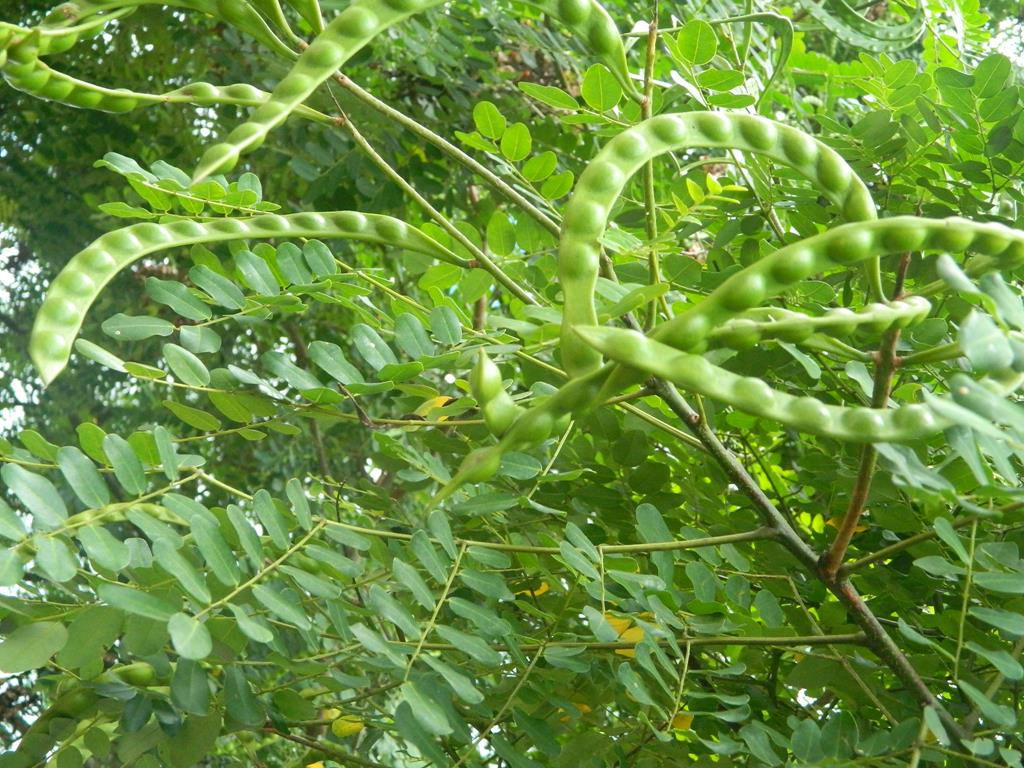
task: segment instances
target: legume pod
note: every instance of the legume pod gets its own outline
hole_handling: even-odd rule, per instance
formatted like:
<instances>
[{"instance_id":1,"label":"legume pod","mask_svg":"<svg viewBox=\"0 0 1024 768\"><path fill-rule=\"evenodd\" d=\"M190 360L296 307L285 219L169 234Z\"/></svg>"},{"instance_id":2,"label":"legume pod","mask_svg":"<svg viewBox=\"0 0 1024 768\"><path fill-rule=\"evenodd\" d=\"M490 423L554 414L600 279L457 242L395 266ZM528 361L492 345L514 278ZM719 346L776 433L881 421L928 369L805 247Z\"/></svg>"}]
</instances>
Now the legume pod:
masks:
<instances>
[{"instance_id":1,"label":"legume pod","mask_svg":"<svg viewBox=\"0 0 1024 768\"><path fill-rule=\"evenodd\" d=\"M726 147L765 155L796 170L814 183L837 207L846 221L866 221L876 219L876 207L866 186L837 152L800 130L752 115L711 112L693 112L658 115L622 132L606 144L581 175L566 208L559 247L559 271L564 293L562 351L563 365L572 377L599 367L601 356L572 333L576 325L597 325L594 294L599 268L601 242L612 208L631 177L649 160L667 152L690 147ZM871 274L873 286L880 293L880 277L875 259Z\"/></svg>"},{"instance_id":2,"label":"legume pod","mask_svg":"<svg viewBox=\"0 0 1024 768\"><path fill-rule=\"evenodd\" d=\"M212 174L226 172L234 167L241 155L260 146L270 132L279 125L325 81L352 56L383 30L415 13L440 4L442 0L355 0L325 28L300 56L290 71L275 87L269 100L255 111L248 121L232 130L225 140L208 148L201 159L193 176L197 182Z\"/></svg>"},{"instance_id":3,"label":"legume pod","mask_svg":"<svg viewBox=\"0 0 1024 768\"><path fill-rule=\"evenodd\" d=\"M241 219L224 219L203 223L186 220L166 224L140 223L104 234L70 260L50 286L36 317L29 343L30 355L45 384L50 383L66 366L76 336L90 307L104 286L122 269L147 254L185 245L246 239L295 238L343 238L372 242L417 252L463 266L463 260L420 231L399 220L388 216L347 211L318 213L270 214Z\"/></svg>"}]
</instances>

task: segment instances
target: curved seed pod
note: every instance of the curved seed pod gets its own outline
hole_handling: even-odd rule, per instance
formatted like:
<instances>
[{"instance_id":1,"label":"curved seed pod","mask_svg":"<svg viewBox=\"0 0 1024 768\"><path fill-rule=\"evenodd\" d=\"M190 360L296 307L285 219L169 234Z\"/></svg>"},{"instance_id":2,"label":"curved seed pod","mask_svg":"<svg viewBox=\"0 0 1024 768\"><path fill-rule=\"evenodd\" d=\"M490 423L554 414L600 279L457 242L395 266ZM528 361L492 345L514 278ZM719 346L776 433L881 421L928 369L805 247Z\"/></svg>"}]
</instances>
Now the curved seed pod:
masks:
<instances>
[{"instance_id":1,"label":"curved seed pod","mask_svg":"<svg viewBox=\"0 0 1024 768\"><path fill-rule=\"evenodd\" d=\"M289 73L275 87L268 102L256 110L247 122L235 128L223 142L214 145L206 150L194 174L194 179L198 181L212 174L227 171L234 167L241 155L260 146L270 131L279 125L326 80L353 55L384 29L415 13L440 4L441 0L388 0L384 3L373 0L357 0L337 16L301 55Z\"/></svg>"},{"instance_id":2,"label":"curved seed pod","mask_svg":"<svg viewBox=\"0 0 1024 768\"><path fill-rule=\"evenodd\" d=\"M878 52L900 50L913 44L921 35L924 30L926 23L923 7L917 7L909 19L905 22L889 25L868 20L844 0L803 0L801 4L812 17L841 40L852 46Z\"/></svg>"},{"instance_id":3,"label":"curved seed pod","mask_svg":"<svg viewBox=\"0 0 1024 768\"><path fill-rule=\"evenodd\" d=\"M506 432L523 409L515 403L504 387L503 380L499 369L481 348L469 378L471 392L479 404L485 423L493 435L500 436Z\"/></svg>"},{"instance_id":4,"label":"curved seed pod","mask_svg":"<svg viewBox=\"0 0 1024 768\"><path fill-rule=\"evenodd\" d=\"M580 342L573 333L575 325L597 325L594 293L598 274L601 242L612 209L630 178L649 160L667 152L690 147L726 147L765 155L805 175L839 208L841 216L849 222L876 219L876 207L866 186L838 153L804 132L758 116L715 112L692 112L660 115L640 123L611 139L584 170L566 207L559 249L559 271L565 297L562 330L562 355L566 371L573 377L600 365L600 354ZM874 289L881 293L876 261L871 275Z\"/></svg>"},{"instance_id":5,"label":"curved seed pod","mask_svg":"<svg viewBox=\"0 0 1024 768\"><path fill-rule=\"evenodd\" d=\"M711 329L783 292L810 275L888 255L910 251L944 251L950 253L976 252L987 258L983 263L987 266L1024 263L1024 233L999 224L975 222L961 218L935 219L903 216L867 222L841 225L823 233L786 246L732 275L702 301L656 328L652 337L683 351L698 352L704 349Z\"/></svg>"},{"instance_id":6,"label":"curved seed pod","mask_svg":"<svg viewBox=\"0 0 1024 768\"><path fill-rule=\"evenodd\" d=\"M296 54L275 34L261 15L244 0L98 0L94 3L87 0L75 0L58 7L48 17L49 27L57 27L75 24L92 15L112 9L154 4L165 5L200 12L222 20L244 32L278 54L290 58L295 58Z\"/></svg>"},{"instance_id":7,"label":"curved seed pod","mask_svg":"<svg viewBox=\"0 0 1024 768\"><path fill-rule=\"evenodd\" d=\"M10 49L8 60L0 69L0 73L11 87L41 99L55 101L72 106L116 113L128 112L140 106L140 98L148 95L127 91L107 88L82 81L55 71L37 58L39 33L35 31L32 35Z\"/></svg>"},{"instance_id":8,"label":"curved seed pod","mask_svg":"<svg viewBox=\"0 0 1024 768\"><path fill-rule=\"evenodd\" d=\"M576 328L576 332L588 343L616 362L668 381L750 414L774 420L799 431L857 443L872 442L907 442L927 437L951 425L926 405L913 404L891 409L878 409L863 407L843 407L826 404L813 397L796 397L774 389L760 378L739 376L712 364L701 356L682 352L628 329L593 326Z\"/></svg>"},{"instance_id":9,"label":"curved seed pod","mask_svg":"<svg viewBox=\"0 0 1024 768\"><path fill-rule=\"evenodd\" d=\"M318 0L285 0L310 26L314 32L318 34L324 30L324 24Z\"/></svg>"},{"instance_id":10,"label":"curved seed pod","mask_svg":"<svg viewBox=\"0 0 1024 768\"><path fill-rule=\"evenodd\" d=\"M296 35L285 16L279 0L249 0L250 4L255 8L266 18L273 22L281 32L294 43L304 42L301 38Z\"/></svg>"},{"instance_id":11,"label":"curved seed pod","mask_svg":"<svg viewBox=\"0 0 1024 768\"><path fill-rule=\"evenodd\" d=\"M922 297L912 296L889 304L875 303L858 312L843 308L830 309L820 316L809 316L799 312L773 307L765 307L753 309L713 329L707 337L710 346L723 346L735 349L746 349L766 339L777 339L798 344L816 333L828 333L840 337L849 336L859 329L880 333L894 327L902 328L924 320L931 310L931 303Z\"/></svg>"},{"instance_id":12,"label":"curved seed pod","mask_svg":"<svg viewBox=\"0 0 1024 768\"><path fill-rule=\"evenodd\" d=\"M163 94L154 94L104 87L75 78L52 68L35 56L38 49L31 44L39 37L35 31L33 37L20 42L12 48L12 56L5 64L0 58L0 73L11 87L37 97L76 107L116 113L123 113L142 107L166 103L182 103L202 106L224 104L259 107L269 99L270 94L246 83L218 86L203 82L192 83ZM301 104L295 111L295 115L326 124L334 124L330 117Z\"/></svg>"},{"instance_id":13,"label":"curved seed pod","mask_svg":"<svg viewBox=\"0 0 1024 768\"><path fill-rule=\"evenodd\" d=\"M978 254L964 271L973 276L995 268L1013 269L1024 265L1024 233L998 224L973 222L960 218L936 220L907 216L838 226L824 233L786 246L733 276L696 307L657 327L652 336L678 351L698 348L715 324L722 323L814 273L838 266L847 266L878 256L912 251L931 250L959 253L972 250ZM497 444L470 454L453 478L434 498L436 504L466 482L483 482L495 472L505 452L546 439L557 419L568 413L581 414L608 397L645 378L642 374L608 363L594 371L569 381L548 399L522 414ZM938 292L945 286L940 282L925 287L922 292Z\"/></svg>"},{"instance_id":14,"label":"curved seed pod","mask_svg":"<svg viewBox=\"0 0 1024 768\"><path fill-rule=\"evenodd\" d=\"M778 48L777 57L771 73L764 83L762 91L757 102L758 107L784 68L792 51L794 35L793 25L789 18L773 12L758 12L709 21L712 26L726 24L756 22L762 23L772 28L778 37Z\"/></svg>"},{"instance_id":15,"label":"curved seed pod","mask_svg":"<svg viewBox=\"0 0 1024 768\"><path fill-rule=\"evenodd\" d=\"M638 101L643 98L635 83L630 77L625 50L617 25L605 9L594 0L523 0L528 4L559 20L563 25L572 30L614 75L630 98Z\"/></svg>"},{"instance_id":16,"label":"curved seed pod","mask_svg":"<svg viewBox=\"0 0 1024 768\"><path fill-rule=\"evenodd\" d=\"M53 55L67 51L79 41L93 37L100 33L109 22L126 16L134 12L134 7L116 9L95 17L75 26L59 28L39 27L31 29L0 21L0 48L4 47L12 40L19 40L36 31L39 33L38 44L39 55ZM9 36L5 44L5 31Z\"/></svg>"},{"instance_id":17,"label":"curved seed pod","mask_svg":"<svg viewBox=\"0 0 1024 768\"><path fill-rule=\"evenodd\" d=\"M51 382L66 366L74 340L89 308L102 289L121 269L148 254L184 245L246 239L295 238L344 238L372 242L426 254L440 260L464 266L465 261L405 222L388 216L347 211L282 215L262 215L241 219L223 219L202 223L186 220L166 224L140 223L105 234L73 257L52 283L36 317L29 344L30 355L45 384Z\"/></svg>"}]
</instances>

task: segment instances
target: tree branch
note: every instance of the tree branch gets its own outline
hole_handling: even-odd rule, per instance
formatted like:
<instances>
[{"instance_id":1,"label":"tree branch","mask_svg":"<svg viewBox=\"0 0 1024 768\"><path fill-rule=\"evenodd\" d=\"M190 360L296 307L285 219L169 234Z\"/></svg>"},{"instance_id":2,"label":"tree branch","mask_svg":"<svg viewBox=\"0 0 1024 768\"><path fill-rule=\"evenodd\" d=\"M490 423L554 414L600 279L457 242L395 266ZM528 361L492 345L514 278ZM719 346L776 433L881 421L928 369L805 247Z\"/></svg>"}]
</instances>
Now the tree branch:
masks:
<instances>
[{"instance_id":1,"label":"tree branch","mask_svg":"<svg viewBox=\"0 0 1024 768\"><path fill-rule=\"evenodd\" d=\"M933 707L943 723L958 740L967 738L967 733L931 692L923 680L850 583L845 580L827 579L818 565L819 558L810 546L806 543L729 449L725 447L699 414L681 396L672 384L655 379L651 384L673 412L677 414L720 464L735 484L749 497L768 526L776 530L777 540L813 574L843 603L854 622L858 624L866 635L865 643L874 651L922 705Z\"/></svg>"}]
</instances>

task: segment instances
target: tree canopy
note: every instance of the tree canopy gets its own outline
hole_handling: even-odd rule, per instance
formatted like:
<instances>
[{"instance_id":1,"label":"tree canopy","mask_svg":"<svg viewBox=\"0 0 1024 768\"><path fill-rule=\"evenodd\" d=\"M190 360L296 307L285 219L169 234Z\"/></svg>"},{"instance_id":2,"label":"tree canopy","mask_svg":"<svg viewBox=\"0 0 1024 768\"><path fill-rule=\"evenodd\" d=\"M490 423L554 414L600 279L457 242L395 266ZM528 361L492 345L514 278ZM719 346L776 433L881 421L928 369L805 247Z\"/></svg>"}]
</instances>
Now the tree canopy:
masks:
<instances>
[{"instance_id":1,"label":"tree canopy","mask_svg":"<svg viewBox=\"0 0 1024 768\"><path fill-rule=\"evenodd\" d=\"M0 768L279 766L1020 766L1024 583L1022 494L1024 348L1021 27L1016 3L940 0L852 5L843 0L669 5L581 0L482 3L430 0L78 0L60 5L11 0L0 24L0 650Z\"/></svg>"}]
</instances>

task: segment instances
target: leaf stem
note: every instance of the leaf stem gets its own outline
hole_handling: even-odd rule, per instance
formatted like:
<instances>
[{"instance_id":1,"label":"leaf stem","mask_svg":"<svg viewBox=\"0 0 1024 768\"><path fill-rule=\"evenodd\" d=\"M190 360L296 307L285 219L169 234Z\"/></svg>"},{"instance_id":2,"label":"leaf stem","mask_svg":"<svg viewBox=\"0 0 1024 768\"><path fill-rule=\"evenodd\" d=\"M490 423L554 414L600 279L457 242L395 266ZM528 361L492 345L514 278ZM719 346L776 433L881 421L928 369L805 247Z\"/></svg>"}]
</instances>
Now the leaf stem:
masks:
<instances>
[{"instance_id":1,"label":"leaf stem","mask_svg":"<svg viewBox=\"0 0 1024 768\"><path fill-rule=\"evenodd\" d=\"M410 117L373 96L342 73L337 73L333 78L335 82L356 98L371 108L435 146L452 159L471 170L490 185L493 189L518 206L555 237L559 237L559 226L510 185L462 150Z\"/></svg>"}]
</instances>

